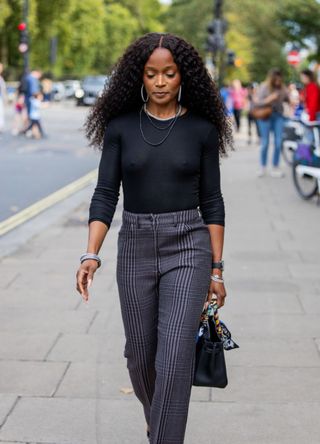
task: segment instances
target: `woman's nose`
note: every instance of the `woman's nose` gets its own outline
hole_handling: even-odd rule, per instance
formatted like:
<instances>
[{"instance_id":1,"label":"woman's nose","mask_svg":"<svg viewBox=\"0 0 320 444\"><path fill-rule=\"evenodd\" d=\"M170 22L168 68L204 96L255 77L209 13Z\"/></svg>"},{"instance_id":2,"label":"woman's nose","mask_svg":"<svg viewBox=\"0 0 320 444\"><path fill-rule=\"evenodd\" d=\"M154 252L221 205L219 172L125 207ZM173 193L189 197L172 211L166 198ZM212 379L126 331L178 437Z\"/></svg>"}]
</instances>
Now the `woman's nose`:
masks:
<instances>
[{"instance_id":1,"label":"woman's nose","mask_svg":"<svg viewBox=\"0 0 320 444\"><path fill-rule=\"evenodd\" d=\"M165 80L163 75L158 75L156 79L156 86L164 86L165 84Z\"/></svg>"}]
</instances>

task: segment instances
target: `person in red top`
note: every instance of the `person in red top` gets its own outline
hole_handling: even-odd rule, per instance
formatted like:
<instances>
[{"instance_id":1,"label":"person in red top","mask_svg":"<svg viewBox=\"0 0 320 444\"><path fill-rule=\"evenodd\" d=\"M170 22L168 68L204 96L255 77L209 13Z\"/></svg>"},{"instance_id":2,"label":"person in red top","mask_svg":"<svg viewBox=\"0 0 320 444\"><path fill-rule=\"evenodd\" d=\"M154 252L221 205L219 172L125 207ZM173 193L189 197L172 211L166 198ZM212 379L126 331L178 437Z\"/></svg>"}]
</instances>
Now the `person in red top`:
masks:
<instances>
[{"instance_id":1,"label":"person in red top","mask_svg":"<svg viewBox=\"0 0 320 444\"><path fill-rule=\"evenodd\" d=\"M319 88L314 78L314 75L312 71L308 69L304 69L300 75L301 81L304 85L304 88L302 92L302 96L306 112L308 113L309 117L309 121L313 121L320 120L320 93Z\"/></svg>"}]
</instances>

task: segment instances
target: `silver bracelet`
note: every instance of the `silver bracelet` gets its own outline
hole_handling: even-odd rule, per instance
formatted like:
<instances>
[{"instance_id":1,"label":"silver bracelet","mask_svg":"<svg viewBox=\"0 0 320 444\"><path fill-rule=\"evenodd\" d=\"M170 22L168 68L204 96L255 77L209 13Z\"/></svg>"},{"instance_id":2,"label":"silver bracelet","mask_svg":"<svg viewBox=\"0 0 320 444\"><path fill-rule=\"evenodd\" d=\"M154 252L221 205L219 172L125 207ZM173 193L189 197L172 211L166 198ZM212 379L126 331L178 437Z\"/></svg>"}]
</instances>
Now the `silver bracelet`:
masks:
<instances>
[{"instance_id":1,"label":"silver bracelet","mask_svg":"<svg viewBox=\"0 0 320 444\"><path fill-rule=\"evenodd\" d=\"M101 260L99 256L95 254L91 253L85 253L81 255L80 260L81 264L86 260L93 260L97 261L98 265L98 269L101 265Z\"/></svg>"},{"instance_id":2,"label":"silver bracelet","mask_svg":"<svg viewBox=\"0 0 320 444\"><path fill-rule=\"evenodd\" d=\"M211 280L215 282L222 283L224 283L224 279L217 274L213 274L215 275L211 275Z\"/></svg>"}]
</instances>

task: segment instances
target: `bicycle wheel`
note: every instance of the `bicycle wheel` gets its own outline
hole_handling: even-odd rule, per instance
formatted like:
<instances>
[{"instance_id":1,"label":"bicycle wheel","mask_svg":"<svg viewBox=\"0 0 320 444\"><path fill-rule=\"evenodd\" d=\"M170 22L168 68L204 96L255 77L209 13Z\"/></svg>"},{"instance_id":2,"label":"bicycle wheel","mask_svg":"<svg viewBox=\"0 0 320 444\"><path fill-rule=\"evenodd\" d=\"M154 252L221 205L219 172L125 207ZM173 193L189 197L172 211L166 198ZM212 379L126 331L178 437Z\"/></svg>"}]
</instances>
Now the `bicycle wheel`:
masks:
<instances>
[{"instance_id":1,"label":"bicycle wheel","mask_svg":"<svg viewBox=\"0 0 320 444\"><path fill-rule=\"evenodd\" d=\"M298 167L300 166L298 162L293 162L293 178L294 184L299 194L303 199L307 200L312 198L316 194L318 190L318 186L317 179L311 175L306 172L300 172Z\"/></svg>"},{"instance_id":2,"label":"bicycle wheel","mask_svg":"<svg viewBox=\"0 0 320 444\"><path fill-rule=\"evenodd\" d=\"M285 161L288 165L292 165L293 163L293 159L295 148L293 148L293 146L295 143L296 142L289 141L283 140L285 141L282 141L281 149L282 155Z\"/></svg>"}]
</instances>

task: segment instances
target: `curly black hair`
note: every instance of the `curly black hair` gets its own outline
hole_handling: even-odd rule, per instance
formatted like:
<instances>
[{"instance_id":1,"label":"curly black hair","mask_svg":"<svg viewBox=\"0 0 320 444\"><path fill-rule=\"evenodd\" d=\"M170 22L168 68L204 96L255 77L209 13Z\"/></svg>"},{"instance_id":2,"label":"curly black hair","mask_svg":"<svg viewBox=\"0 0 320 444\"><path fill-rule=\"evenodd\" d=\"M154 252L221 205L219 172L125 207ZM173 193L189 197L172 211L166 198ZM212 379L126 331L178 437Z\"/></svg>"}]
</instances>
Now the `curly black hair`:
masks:
<instances>
[{"instance_id":1,"label":"curly black hair","mask_svg":"<svg viewBox=\"0 0 320 444\"><path fill-rule=\"evenodd\" d=\"M181 74L182 92L181 104L216 125L219 137L219 149L220 155L226 155L228 147L233 147L232 125L226 116L225 107L218 89L208 73L201 57L194 47L181 38L170 33L148 33L141 37L130 45L126 50L115 66L108 84L89 113L85 123L85 132L91 146L95 146L102 149L105 130L109 121L118 116L134 110L140 109L142 104L141 93L141 87L143 80L144 67L151 54L159 46L159 42L162 35L161 46L169 50Z\"/></svg>"}]
</instances>

